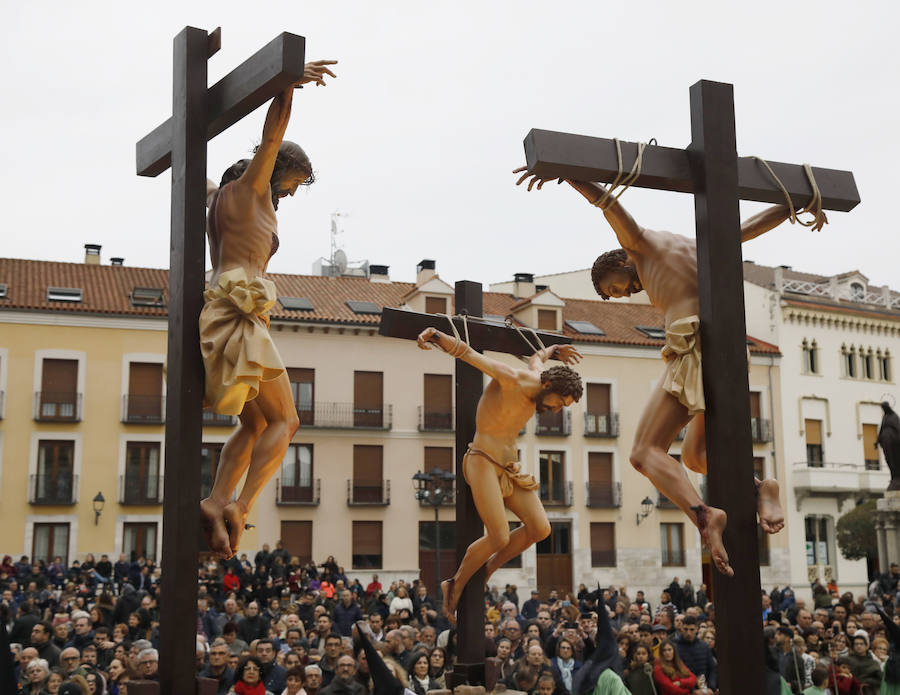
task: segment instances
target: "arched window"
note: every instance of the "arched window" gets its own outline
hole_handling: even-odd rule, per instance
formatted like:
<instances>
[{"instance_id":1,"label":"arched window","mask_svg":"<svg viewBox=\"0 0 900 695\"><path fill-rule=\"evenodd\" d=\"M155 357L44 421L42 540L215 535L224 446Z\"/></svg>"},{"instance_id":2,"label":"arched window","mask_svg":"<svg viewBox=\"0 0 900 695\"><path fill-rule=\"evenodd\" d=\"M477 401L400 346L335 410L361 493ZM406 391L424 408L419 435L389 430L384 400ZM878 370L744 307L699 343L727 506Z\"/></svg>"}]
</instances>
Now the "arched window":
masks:
<instances>
[{"instance_id":1,"label":"arched window","mask_svg":"<svg viewBox=\"0 0 900 695\"><path fill-rule=\"evenodd\" d=\"M879 354L877 358L879 377L882 381L892 381L891 359L889 350L885 350L883 354Z\"/></svg>"},{"instance_id":2,"label":"arched window","mask_svg":"<svg viewBox=\"0 0 900 695\"><path fill-rule=\"evenodd\" d=\"M808 341L805 337L802 343L802 373L807 374L819 374L818 353L818 349L816 340Z\"/></svg>"},{"instance_id":3,"label":"arched window","mask_svg":"<svg viewBox=\"0 0 900 695\"><path fill-rule=\"evenodd\" d=\"M861 378L868 380L875 380L875 374L874 353L871 347L866 351L862 348L860 348L860 352Z\"/></svg>"},{"instance_id":4,"label":"arched window","mask_svg":"<svg viewBox=\"0 0 900 695\"><path fill-rule=\"evenodd\" d=\"M865 291L865 287L861 283L855 282L850 284L850 297L852 301L860 302L864 301L866 292Z\"/></svg>"}]
</instances>

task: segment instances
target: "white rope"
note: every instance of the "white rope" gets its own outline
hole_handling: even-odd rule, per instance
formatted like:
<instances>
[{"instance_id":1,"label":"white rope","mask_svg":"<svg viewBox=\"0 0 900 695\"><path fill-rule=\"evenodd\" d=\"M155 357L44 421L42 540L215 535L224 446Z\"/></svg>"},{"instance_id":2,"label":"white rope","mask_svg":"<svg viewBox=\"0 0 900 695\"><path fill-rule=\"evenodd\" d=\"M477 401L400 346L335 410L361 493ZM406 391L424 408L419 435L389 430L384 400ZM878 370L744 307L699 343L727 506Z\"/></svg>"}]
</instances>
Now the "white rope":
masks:
<instances>
[{"instance_id":1,"label":"white rope","mask_svg":"<svg viewBox=\"0 0 900 695\"><path fill-rule=\"evenodd\" d=\"M637 143L637 155L633 166L628 175L621 179L624 172L620 139L614 138L615 147L616 145L618 169L616 177L602 195L592 204L605 212L640 176L644 151L648 143ZM617 188L621 185L621 189L616 193Z\"/></svg>"},{"instance_id":2,"label":"white rope","mask_svg":"<svg viewBox=\"0 0 900 695\"><path fill-rule=\"evenodd\" d=\"M448 319L455 341L453 347L444 351L452 357L457 358L461 357L469 348L469 336L467 318L465 314L458 316L452 317L448 314L440 314ZM462 320L464 329L465 340L462 339L454 323L453 318L458 318ZM443 349L439 342L437 344L439 348Z\"/></svg>"},{"instance_id":3,"label":"white rope","mask_svg":"<svg viewBox=\"0 0 900 695\"><path fill-rule=\"evenodd\" d=\"M767 161L757 156L751 157L761 163L784 194L790 213L790 222L799 224L806 227L813 227L817 225L823 215L822 206L822 196L811 167L809 164L803 164L804 171L812 188L812 197L805 207L795 210L791 197L785 186L770 166ZM808 221L799 220L799 215L807 212L813 215L813 219Z\"/></svg>"},{"instance_id":4,"label":"white rope","mask_svg":"<svg viewBox=\"0 0 900 695\"><path fill-rule=\"evenodd\" d=\"M525 334L518 324L513 321L511 317L507 317L505 321L507 327L514 328L533 351L536 355L540 350L546 349L537 332L532 328L528 326L524 328L534 336L535 343L540 347L536 347Z\"/></svg>"}]
</instances>

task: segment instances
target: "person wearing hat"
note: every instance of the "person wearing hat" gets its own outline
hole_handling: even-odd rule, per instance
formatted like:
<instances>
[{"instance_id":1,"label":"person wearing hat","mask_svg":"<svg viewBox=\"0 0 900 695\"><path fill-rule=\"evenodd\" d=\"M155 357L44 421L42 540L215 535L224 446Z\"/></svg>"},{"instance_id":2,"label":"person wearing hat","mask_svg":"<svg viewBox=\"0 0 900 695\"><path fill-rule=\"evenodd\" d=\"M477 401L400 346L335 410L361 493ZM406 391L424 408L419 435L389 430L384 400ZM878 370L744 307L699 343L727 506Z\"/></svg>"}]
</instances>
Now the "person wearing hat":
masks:
<instances>
[{"instance_id":1,"label":"person wearing hat","mask_svg":"<svg viewBox=\"0 0 900 695\"><path fill-rule=\"evenodd\" d=\"M864 685L869 685L877 691L880 687L883 679L883 673L880 663L869 651L869 636L865 630L859 629L852 635L851 652L845 658L849 664L852 674L856 678Z\"/></svg>"}]
</instances>

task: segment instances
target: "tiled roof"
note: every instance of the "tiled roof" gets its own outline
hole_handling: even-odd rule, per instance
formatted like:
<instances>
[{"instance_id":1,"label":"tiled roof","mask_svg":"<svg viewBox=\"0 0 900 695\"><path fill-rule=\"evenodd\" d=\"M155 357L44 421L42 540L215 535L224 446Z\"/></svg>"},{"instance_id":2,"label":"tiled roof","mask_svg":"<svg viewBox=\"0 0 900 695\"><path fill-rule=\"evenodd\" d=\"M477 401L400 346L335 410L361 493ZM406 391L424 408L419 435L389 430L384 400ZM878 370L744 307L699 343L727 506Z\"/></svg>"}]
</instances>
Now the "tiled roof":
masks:
<instances>
[{"instance_id":1,"label":"tiled roof","mask_svg":"<svg viewBox=\"0 0 900 695\"><path fill-rule=\"evenodd\" d=\"M167 316L165 307L131 306L130 295L135 287L162 288L168 303L168 270L125 266L94 265L14 259L0 259L0 282L9 284L7 299L0 299L0 310L22 310L133 316ZM377 314L357 314L348 307L347 301L373 302L380 307L400 307L415 284L403 282L375 282L359 277L327 277L271 273L267 276L275 282L279 296L307 298L313 306L313 311L286 310L277 302L270 315L276 320L365 325L378 325L380 318ZM566 325L563 333L579 342L661 347L664 341L649 338L635 327L663 327L663 313L650 305L575 299L564 299L563 320L588 321L605 331L603 336L578 334ZM508 293L484 292L483 314L506 316L522 301ZM48 286L82 288L82 302L48 302L46 298ZM777 346L751 339L751 351L768 354L779 354Z\"/></svg>"}]
</instances>

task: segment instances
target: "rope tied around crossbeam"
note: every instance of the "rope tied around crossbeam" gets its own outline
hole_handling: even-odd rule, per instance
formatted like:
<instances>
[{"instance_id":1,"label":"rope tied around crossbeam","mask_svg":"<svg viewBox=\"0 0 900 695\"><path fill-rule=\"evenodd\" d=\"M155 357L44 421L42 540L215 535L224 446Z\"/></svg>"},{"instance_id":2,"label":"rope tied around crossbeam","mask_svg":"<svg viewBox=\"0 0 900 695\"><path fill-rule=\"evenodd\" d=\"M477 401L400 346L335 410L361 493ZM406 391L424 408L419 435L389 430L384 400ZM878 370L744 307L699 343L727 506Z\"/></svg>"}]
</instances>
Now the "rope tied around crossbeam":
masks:
<instances>
[{"instance_id":1,"label":"rope tied around crossbeam","mask_svg":"<svg viewBox=\"0 0 900 695\"><path fill-rule=\"evenodd\" d=\"M468 326L467 320L469 316L465 313L454 316L447 314L439 314L448 319L455 341L453 347L448 350L444 350L440 343L436 342L439 348L443 350L449 355L454 358L460 358L469 349L470 345ZM454 318L461 320L463 324L465 339L462 339L454 322Z\"/></svg>"},{"instance_id":2,"label":"rope tied around crossbeam","mask_svg":"<svg viewBox=\"0 0 900 695\"><path fill-rule=\"evenodd\" d=\"M760 157L754 155L751 158L762 164L783 193L790 211L790 224L798 223L802 226L809 227L816 227L820 229L822 225L821 221L824 216L822 205L822 196L811 167L807 162L802 165L812 189L812 197L805 207L796 210L790 195L786 188L767 161ZM799 215L807 212L813 215L813 219L806 221L799 219Z\"/></svg>"},{"instance_id":3,"label":"rope tied around crossbeam","mask_svg":"<svg viewBox=\"0 0 900 695\"><path fill-rule=\"evenodd\" d=\"M605 211L622 196L621 195L640 177L644 151L648 144L656 144L656 139L652 137L648 143L637 142L637 155L634 163L629 173L622 179L624 171L621 144L619 138L613 138L616 148L618 169L616 177L602 195L591 204ZM616 191L620 185L622 190Z\"/></svg>"},{"instance_id":4,"label":"rope tied around crossbeam","mask_svg":"<svg viewBox=\"0 0 900 695\"><path fill-rule=\"evenodd\" d=\"M534 343L528 338L518 323L514 322L511 315L505 318L505 325L509 328L515 329L536 355L541 350L546 349L538 334L533 328L527 326L523 327L534 336Z\"/></svg>"}]
</instances>

